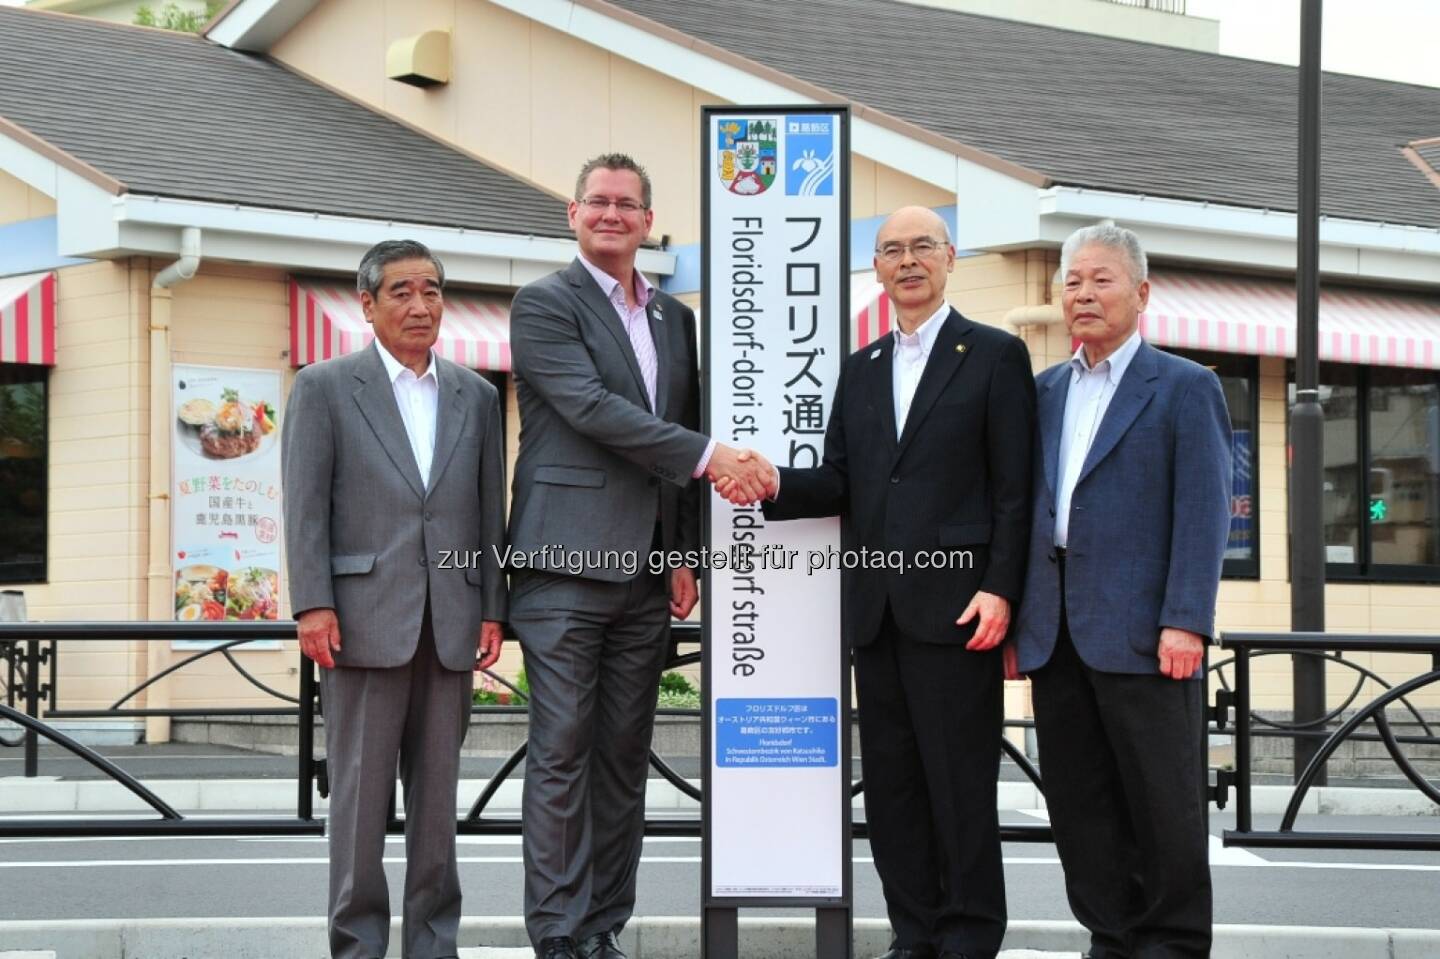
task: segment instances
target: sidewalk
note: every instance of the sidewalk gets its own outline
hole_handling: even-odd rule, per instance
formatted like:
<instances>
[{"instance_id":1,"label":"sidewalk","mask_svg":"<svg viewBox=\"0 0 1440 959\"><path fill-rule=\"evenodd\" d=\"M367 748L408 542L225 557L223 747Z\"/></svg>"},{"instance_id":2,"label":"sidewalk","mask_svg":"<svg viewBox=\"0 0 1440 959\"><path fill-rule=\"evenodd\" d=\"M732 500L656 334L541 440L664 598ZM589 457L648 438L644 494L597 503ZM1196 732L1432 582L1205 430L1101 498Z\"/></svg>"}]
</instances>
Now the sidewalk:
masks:
<instances>
[{"instance_id":1,"label":"sidewalk","mask_svg":"<svg viewBox=\"0 0 1440 959\"><path fill-rule=\"evenodd\" d=\"M121 956L167 959L322 959L326 954L324 922L320 919L198 919L84 920L45 922L0 922L0 959L11 959L7 950L33 950L62 959L114 959ZM1212 959L1431 959L1440 954L1440 930L1281 927L1277 926L1217 925ZM630 922L620 940L631 959L697 959L700 921L689 917L647 917ZM800 918L741 917L740 955L747 959L811 959L814 955L813 921ZM1087 937L1077 923L1062 921L1020 921L1010 923L1001 959L1073 959L1086 946ZM462 923L461 942L485 942L486 947L461 949L461 959L530 959L519 917L467 917ZM857 920L854 938L856 959L881 954L889 945L889 928L883 920ZM398 918L390 942L399 942Z\"/></svg>"}]
</instances>

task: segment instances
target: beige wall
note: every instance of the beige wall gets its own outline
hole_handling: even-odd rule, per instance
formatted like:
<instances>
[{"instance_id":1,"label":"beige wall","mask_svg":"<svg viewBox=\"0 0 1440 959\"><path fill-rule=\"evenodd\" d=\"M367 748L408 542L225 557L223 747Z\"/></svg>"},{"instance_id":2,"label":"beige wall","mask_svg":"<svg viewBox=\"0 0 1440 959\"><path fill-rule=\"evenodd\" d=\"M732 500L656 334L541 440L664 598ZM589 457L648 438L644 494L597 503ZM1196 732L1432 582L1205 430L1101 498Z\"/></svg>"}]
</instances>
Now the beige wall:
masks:
<instances>
[{"instance_id":1,"label":"beige wall","mask_svg":"<svg viewBox=\"0 0 1440 959\"><path fill-rule=\"evenodd\" d=\"M669 234L676 244L698 240L699 107L717 100L703 92L481 0L325 0L271 51L278 59L366 103L389 112L436 136L563 197L571 196L576 171L587 157L608 150L630 152L646 166L655 184L655 235ZM453 74L450 84L423 91L384 77L384 57L389 42L434 28L451 30Z\"/></svg>"},{"instance_id":2,"label":"beige wall","mask_svg":"<svg viewBox=\"0 0 1440 959\"><path fill-rule=\"evenodd\" d=\"M149 329L151 281L164 263L138 259L101 262L58 270L57 364L50 376L49 579L44 584L21 584L33 620L147 620L147 584L149 538L150 399ZM175 361L289 370L282 352L289 344L284 273L206 264L196 278L175 288L172 313L172 356ZM144 644L66 644L61 653L62 708L104 707L149 675ZM187 668L166 681L171 706L273 704L273 700L234 679L235 672L218 660ZM238 652L242 662L261 680L281 688L294 688L294 655L289 652ZM186 654L166 654L168 663Z\"/></svg>"},{"instance_id":3,"label":"beige wall","mask_svg":"<svg viewBox=\"0 0 1440 959\"><path fill-rule=\"evenodd\" d=\"M886 215L903 206L918 205L931 207L954 206L956 199L954 193L945 191L895 170L858 155L851 155L851 217L856 220Z\"/></svg>"},{"instance_id":4,"label":"beige wall","mask_svg":"<svg viewBox=\"0 0 1440 959\"><path fill-rule=\"evenodd\" d=\"M143 266L120 260L73 267L58 272L57 366L50 373L48 583L21 584L32 620L132 620L144 618L147 527L148 349L145 291L150 279ZM65 644L61 654L61 706L79 709L107 704L135 682L144 658L131 644Z\"/></svg>"},{"instance_id":5,"label":"beige wall","mask_svg":"<svg viewBox=\"0 0 1440 959\"><path fill-rule=\"evenodd\" d=\"M30 187L25 183L0 171L0 226L20 221L44 217L55 216L56 206L54 200Z\"/></svg>"}]
</instances>

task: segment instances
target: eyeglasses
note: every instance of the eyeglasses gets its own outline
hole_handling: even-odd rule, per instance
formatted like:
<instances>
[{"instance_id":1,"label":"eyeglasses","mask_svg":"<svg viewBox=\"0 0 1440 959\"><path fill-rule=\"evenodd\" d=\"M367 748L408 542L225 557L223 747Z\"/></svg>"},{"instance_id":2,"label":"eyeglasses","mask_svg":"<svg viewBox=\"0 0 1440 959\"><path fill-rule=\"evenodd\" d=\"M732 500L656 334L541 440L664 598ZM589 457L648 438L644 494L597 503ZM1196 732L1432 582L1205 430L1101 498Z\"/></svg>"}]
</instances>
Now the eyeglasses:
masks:
<instances>
[{"instance_id":1,"label":"eyeglasses","mask_svg":"<svg viewBox=\"0 0 1440 959\"><path fill-rule=\"evenodd\" d=\"M604 213L613 205L621 215L632 215L642 211L647 208L641 203L629 198L613 199L596 196L587 196L577 200L578 204L595 213Z\"/></svg>"},{"instance_id":2,"label":"eyeglasses","mask_svg":"<svg viewBox=\"0 0 1440 959\"><path fill-rule=\"evenodd\" d=\"M876 248L875 253L880 260L887 263L894 263L900 260L908 249L918 259L928 258L942 247L941 241L928 237L922 237L908 243L890 242Z\"/></svg>"}]
</instances>

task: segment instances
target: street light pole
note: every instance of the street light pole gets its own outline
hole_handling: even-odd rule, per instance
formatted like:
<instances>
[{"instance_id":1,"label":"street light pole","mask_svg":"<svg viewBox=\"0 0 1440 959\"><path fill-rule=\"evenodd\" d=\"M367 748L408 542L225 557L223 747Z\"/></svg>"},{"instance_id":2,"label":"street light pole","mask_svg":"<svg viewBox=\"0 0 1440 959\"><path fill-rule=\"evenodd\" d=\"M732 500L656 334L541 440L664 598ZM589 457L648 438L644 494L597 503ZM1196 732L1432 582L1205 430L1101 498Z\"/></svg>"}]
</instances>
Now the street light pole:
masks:
<instances>
[{"instance_id":1,"label":"street light pole","mask_svg":"<svg viewBox=\"0 0 1440 959\"><path fill-rule=\"evenodd\" d=\"M1299 192L1297 234L1297 305L1296 402L1291 414L1291 630L1296 631L1325 631L1325 548L1323 518L1323 415L1318 392L1318 273L1322 0L1302 0L1299 114ZM1315 656L1292 656L1294 721L1301 724L1321 718L1325 711L1325 662ZM1320 746L1319 738L1296 737L1294 753L1294 773L1296 780ZM1316 784L1326 782L1323 769Z\"/></svg>"}]
</instances>

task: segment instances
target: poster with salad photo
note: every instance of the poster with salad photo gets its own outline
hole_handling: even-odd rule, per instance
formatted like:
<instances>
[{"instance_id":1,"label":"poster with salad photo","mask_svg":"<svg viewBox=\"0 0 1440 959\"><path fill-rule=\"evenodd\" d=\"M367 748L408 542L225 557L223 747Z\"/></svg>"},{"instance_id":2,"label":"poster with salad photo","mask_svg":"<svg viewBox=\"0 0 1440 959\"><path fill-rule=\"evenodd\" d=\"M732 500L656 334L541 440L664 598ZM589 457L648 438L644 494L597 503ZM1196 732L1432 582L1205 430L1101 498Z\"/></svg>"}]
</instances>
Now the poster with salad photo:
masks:
<instances>
[{"instance_id":1,"label":"poster with salad photo","mask_svg":"<svg viewBox=\"0 0 1440 959\"><path fill-rule=\"evenodd\" d=\"M280 605L281 481L278 414L282 378L278 372L175 364L173 368L172 562L176 621L278 620ZM212 644L202 641L176 641L174 648L202 648ZM246 644L245 649L279 649L279 641Z\"/></svg>"}]
</instances>

